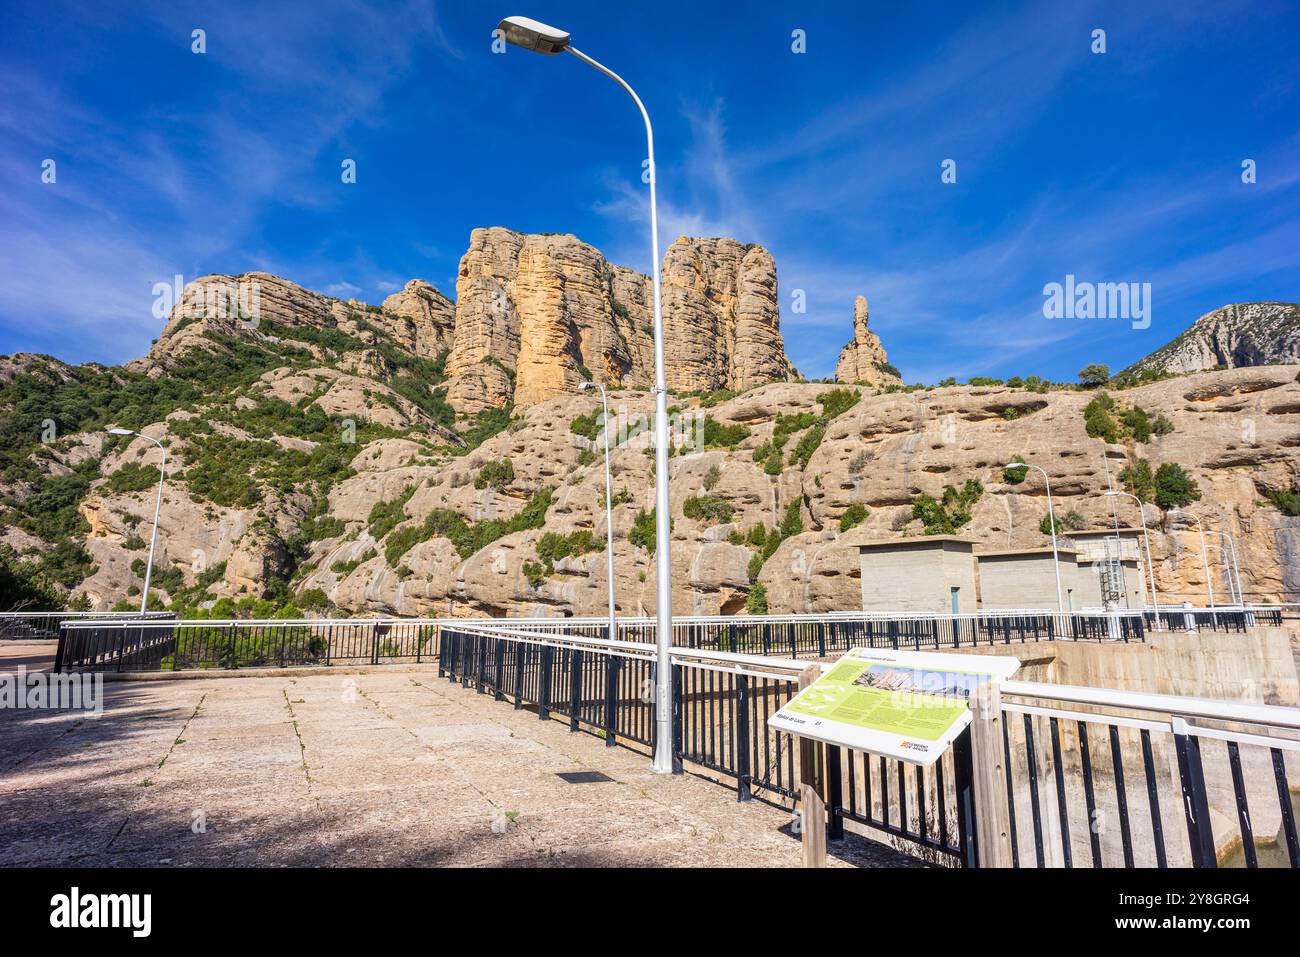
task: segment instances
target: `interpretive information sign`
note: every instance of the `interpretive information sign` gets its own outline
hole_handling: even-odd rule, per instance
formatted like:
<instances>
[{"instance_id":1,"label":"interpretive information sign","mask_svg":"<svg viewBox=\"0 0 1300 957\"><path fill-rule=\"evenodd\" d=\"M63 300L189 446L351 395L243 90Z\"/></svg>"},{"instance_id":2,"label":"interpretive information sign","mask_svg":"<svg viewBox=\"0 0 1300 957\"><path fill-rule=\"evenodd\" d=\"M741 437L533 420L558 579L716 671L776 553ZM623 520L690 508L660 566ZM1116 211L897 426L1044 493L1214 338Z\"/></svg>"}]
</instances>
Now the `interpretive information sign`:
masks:
<instances>
[{"instance_id":1,"label":"interpretive information sign","mask_svg":"<svg viewBox=\"0 0 1300 957\"><path fill-rule=\"evenodd\" d=\"M968 699L980 685L990 680L1005 680L1019 668L1017 658L866 649L854 648L768 720L771 728L832 744L928 766L933 764L972 719Z\"/></svg>"}]
</instances>

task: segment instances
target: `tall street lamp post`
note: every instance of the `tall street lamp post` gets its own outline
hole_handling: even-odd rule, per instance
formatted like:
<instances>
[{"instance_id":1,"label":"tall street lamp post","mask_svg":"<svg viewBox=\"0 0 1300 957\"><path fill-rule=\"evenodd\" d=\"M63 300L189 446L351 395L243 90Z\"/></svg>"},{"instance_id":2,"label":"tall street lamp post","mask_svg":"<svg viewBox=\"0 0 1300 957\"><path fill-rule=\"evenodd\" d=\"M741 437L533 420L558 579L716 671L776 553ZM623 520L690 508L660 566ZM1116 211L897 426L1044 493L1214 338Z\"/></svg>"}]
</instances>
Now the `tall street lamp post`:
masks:
<instances>
[{"instance_id":1,"label":"tall street lamp post","mask_svg":"<svg viewBox=\"0 0 1300 957\"><path fill-rule=\"evenodd\" d=\"M148 562L146 568L140 614L143 618L146 612L155 551L159 517L165 477L166 459L166 449L159 440L139 432L122 428L109 429L109 434L120 436L137 436L151 442L159 448L162 458L159 468L160 474L153 521Z\"/></svg>"},{"instance_id":2,"label":"tall street lamp post","mask_svg":"<svg viewBox=\"0 0 1300 957\"><path fill-rule=\"evenodd\" d=\"M617 636L614 587L614 565L612 511L612 483L610 461L610 443L609 436L610 428L606 389L598 383L588 381L580 384L579 391L587 391L594 388L599 390L601 396L603 413L605 490L605 497L607 528L607 566L609 637L611 641L616 640Z\"/></svg>"},{"instance_id":3,"label":"tall street lamp post","mask_svg":"<svg viewBox=\"0 0 1300 957\"><path fill-rule=\"evenodd\" d=\"M1045 470L1039 466L1023 462L1013 462L1005 465L1003 469L1022 468L1034 468L1042 474L1045 482L1051 529L1054 567L1058 602L1058 613L1063 614L1065 613L1061 581L1055 518L1049 478Z\"/></svg>"},{"instance_id":4,"label":"tall street lamp post","mask_svg":"<svg viewBox=\"0 0 1300 957\"><path fill-rule=\"evenodd\" d=\"M1124 496L1131 499L1138 505L1143 532L1148 574L1150 581L1153 611L1156 616L1155 622L1159 622L1159 610L1150 548L1149 543L1149 534L1145 521L1144 504L1137 496L1118 490L1111 490L1103 493L1104 497Z\"/></svg>"},{"instance_id":5,"label":"tall street lamp post","mask_svg":"<svg viewBox=\"0 0 1300 957\"><path fill-rule=\"evenodd\" d=\"M1228 576L1231 593L1233 586L1233 582L1235 577L1235 603L1244 607L1244 598L1242 592L1240 575L1233 536L1225 532L1212 530L1209 534L1220 536L1227 545L1227 554L1231 561L1231 568Z\"/></svg>"},{"instance_id":6,"label":"tall street lamp post","mask_svg":"<svg viewBox=\"0 0 1300 957\"><path fill-rule=\"evenodd\" d=\"M1197 515L1181 508L1177 508L1170 510L1188 517L1196 522L1201 542L1201 554L1204 572L1206 579L1209 608L1213 611L1215 605L1211 575L1208 562L1207 545L1205 539L1205 532L1201 520Z\"/></svg>"},{"instance_id":7,"label":"tall street lamp post","mask_svg":"<svg viewBox=\"0 0 1300 957\"><path fill-rule=\"evenodd\" d=\"M661 306L661 285L656 196L656 172L651 121L639 96L620 76L572 46L569 33L528 18L515 16L503 19L497 27L506 41L520 48L547 55L568 52L612 79L632 98L644 121L647 143L647 165L649 187L651 258L653 277L653 307L656 416L656 548L657 568L656 591L656 739L652 768L657 773L671 773L673 769L672 719L673 707L671 664L672 627L667 389L664 362L664 336Z\"/></svg>"}]
</instances>

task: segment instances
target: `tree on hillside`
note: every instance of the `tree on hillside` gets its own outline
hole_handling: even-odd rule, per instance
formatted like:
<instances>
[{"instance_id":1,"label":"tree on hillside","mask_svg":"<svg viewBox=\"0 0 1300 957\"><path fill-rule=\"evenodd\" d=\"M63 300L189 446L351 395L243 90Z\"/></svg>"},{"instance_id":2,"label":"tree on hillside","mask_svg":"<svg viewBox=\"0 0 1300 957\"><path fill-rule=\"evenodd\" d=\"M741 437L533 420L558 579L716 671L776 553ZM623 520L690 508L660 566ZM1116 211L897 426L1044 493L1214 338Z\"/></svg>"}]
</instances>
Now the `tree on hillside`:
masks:
<instances>
[{"instance_id":1,"label":"tree on hillside","mask_svg":"<svg viewBox=\"0 0 1300 957\"><path fill-rule=\"evenodd\" d=\"M1080 383L1086 388L1096 388L1104 385L1110 380L1110 372L1107 364L1094 363L1086 366L1077 373Z\"/></svg>"},{"instance_id":2,"label":"tree on hillside","mask_svg":"<svg viewBox=\"0 0 1300 957\"><path fill-rule=\"evenodd\" d=\"M1166 509L1185 506L1201 499L1201 491L1195 479L1178 463L1164 463L1157 470L1155 476L1155 495L1157 504L1162 508Z\"/></svg>"}]
</instances>

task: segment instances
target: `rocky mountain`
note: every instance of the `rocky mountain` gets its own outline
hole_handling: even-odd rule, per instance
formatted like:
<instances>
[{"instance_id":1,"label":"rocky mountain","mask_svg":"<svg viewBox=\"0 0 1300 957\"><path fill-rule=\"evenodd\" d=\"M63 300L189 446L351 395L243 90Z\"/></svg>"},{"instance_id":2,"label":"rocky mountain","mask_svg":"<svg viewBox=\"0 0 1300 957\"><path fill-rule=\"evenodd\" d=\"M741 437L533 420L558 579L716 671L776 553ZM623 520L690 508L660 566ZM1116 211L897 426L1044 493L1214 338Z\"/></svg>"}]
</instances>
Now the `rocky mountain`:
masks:
<instances>
[{"instance_id":1,"label":"rocky mountain","mask_svg":"<svg viewBox=\"0 0 1300 957\"><path fill-rule=\"evenodd\" d=\"M622 613L649 613L655 601L647 282L573 238L477 230L461 267L455 304L418 279L380 305L333 299L265 274L207 277L182 299L149 355L124 367L72 366L41 356L0 357L0 603L68 599L91 608L136 603L143 580L160 451L145 439L108 436L111 425L140 430L166 444L167 474L154 575L155 604L228 613L427 614L601 614L605 601L603 471L599 399L573 388L585 372L611 385L616 594ZM1045 500L1038 482L1010 480L998 466L1018 454L1049 469L1059 513L1092 528L1110 524L1107 473L1177 463L1200 488L1196 510L1208 527L1233 532L1249 597L1296 600L1299 595L1300 386L1295 365L1210 372L1098 394L1044 383L920 389L883 378L872 386L797 383L781 348L771 257L759 247L698 238L674 243L665 259L674 436L671 463L675 608L684 613L847 609L859 603L858 564L845 532L880 537L927 533L947 522L993 546L1042 545ZM1204 586L1194 530L1154 504L1147 509L1159 588L1169 597L1199 599ZM843 375L861 383L887 363L861 300ZM1114 420L1106 438L1095 438L1099 405Z\"/></svg>"},{"instance_id":2,"label":"rocky mountain","mask_svg":"<svg viewBox=\"0 0 1300 957\"><path fill-rule=\"evenodd\" d=\"M1201 317L1174 340L1125 369L1120 376L1194 372L1217 368L1234 368L1300 361L1300 303L1270 302L1255 302L1226 305Z\"/></svg>"},{"instance_id":3,"label":"rocky mountain","mask_svg":"<svg viewBox=\"0 0 1300 957\"><path fill-rule=\"evenodd\" d=\"M873 385L882 385L890 383L901 383L901 377L897 369L888 362L886 352L878 336L868 328L868 304L865 296L858 296L854 303L853 339L842 349L836 366L835 379L840 382Z\"/></svg>"}]
</instances>

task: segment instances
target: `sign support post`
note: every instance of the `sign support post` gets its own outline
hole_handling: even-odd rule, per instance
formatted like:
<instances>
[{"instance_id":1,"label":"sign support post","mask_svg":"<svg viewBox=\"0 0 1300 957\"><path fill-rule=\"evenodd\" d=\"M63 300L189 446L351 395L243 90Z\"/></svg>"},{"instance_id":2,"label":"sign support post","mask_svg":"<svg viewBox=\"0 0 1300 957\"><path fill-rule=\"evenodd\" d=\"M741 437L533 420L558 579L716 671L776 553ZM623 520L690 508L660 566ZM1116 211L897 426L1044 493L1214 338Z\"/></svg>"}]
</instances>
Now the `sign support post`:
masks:
<instances>
[{"instance_id":1,"label":"sign support post","mask_svg":"<svg viewBox=\"0 0 1300 957\"><path fill-rule=\"evenodd\" d=\"M799 736L800 778L800 805L802 848L802 866L806 868L822 868L826 866L827 841L823 788L824 766L822 743L804 736ZM819 666L810 666L800 673L799 686L800 692L813 684L822 674Z\"/></svg>"},{"instance_id":2,"label":"sign support post","mask_svg":"<svg viewBox=\"0 0 1300 957\"><path fill-rule=\"evenodd\" d=\"M990 681L977 688L970 700L972 715L971 733L976 836L978 863L981 868L1008 868L1012 866L1012 855L1003 732L1003 720L999 681Z\"/></svg>"}]
</instances>

